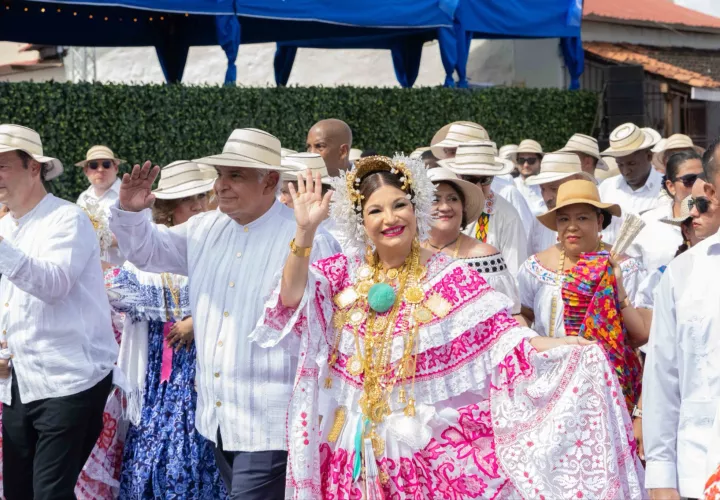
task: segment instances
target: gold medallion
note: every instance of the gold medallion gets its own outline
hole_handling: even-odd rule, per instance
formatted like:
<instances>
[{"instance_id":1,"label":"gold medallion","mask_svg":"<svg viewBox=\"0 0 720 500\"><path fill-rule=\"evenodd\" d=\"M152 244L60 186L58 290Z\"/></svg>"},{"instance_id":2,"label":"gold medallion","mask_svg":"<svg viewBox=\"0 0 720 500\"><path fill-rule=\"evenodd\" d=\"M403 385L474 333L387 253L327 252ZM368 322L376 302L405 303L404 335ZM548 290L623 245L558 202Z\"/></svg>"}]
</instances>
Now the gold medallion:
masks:
<instances>
[{"instance_id":1,"label":"gold medallion","mask_svg":"<svg viewBox=\"0 0 720 500\"><path fill-rule=\"evenodd\" d=\"M355 353L348 361L346 366L348 373L352 376L356 376L360 375L363 371L363 363L361 358Z\"/></svg>"},{"instance_id":2,"label":"gold medallion","mask_svg":"<svg viewBox=\"0 0 720 500\"><path fill-rule=\"evenodd\" d=\"M417 304L423 301L425 294L423 290L418 286L414 286L406 289L404 293L404 297L407 302L413 304Z\"/></svg>"},{"instance_id":3,"label":"gold medallion","mask_svg":"<svg viewBox=\"0 0 720 500\"><path fill-rule=\"evenodd\" d=\"M362 281L364 282L360 282L356 287L356 290L359 295L365 297L367 296L373 284L371 281Z\"/></svg>"},{"instance_id":4,"label":"gold medallion","mask_svg":"<svg viewBox=\"0 0 720 500\"><path fill-rule=\"evenodd\" d=\"M358 278L363 281L369 280L372 278L373 274L373 269L366 265L360 267L357 273Z\"/></svg>"},{"instance_id":5,"label":"gold medallion","mask_svg":"<svg viewBox=\"0 0 720 500\"><path fill-rule=\"evenodd\" d=\"M340 292L334 297L334 301L338 308L343 309L347 308L355 302L359 297L357 293L353 287L348 287Z\"/></svg>"},{"instance_id":6,"label":"gold medallion","mask_svg":"<svg viewBox=\"0 0 720 500\"><path fill-rule=\"evenodd\" d=\"M394 280L398 278L399 273L397 269L389 269L387 272L387 278L391 280Z\"/></svg>"},{"instance_id":7,"label":"gold medallion","mask_svg":"<svg viewBox=\"0 0 720 500\"><path fill-rule=\"evenodd\" d=\"M364 322L366 317L365 311L356 308L349 312L349 320L351 324L358 326Z\"/></svg>"},{"instance_id":8,"label":"gold medallion","mask_svg":"<svg viewBox=\"0 0 720 500\"><path fill-rule=\"evenodd\" d=\"M433 317L432 312L424 306L419 306L414 312L414 317L417 322L422 324L432 321Z\"/></svg>"},{"instance_id":9,"label":"gold medallion","mask_svg":"<svg viewBox=\"0 0 720 500\"><path fill-rule=\"evenodd\" d=\"M391 413L390 407L386 401L379 401L371 405L368 417L370 418L370 420L376 423L381 423L385 418L385 417L390 415Z\"/></svg>"},{"instance_id":10,"label":"gold medallion","mask_svg":"<svg viewBox=\"0 0 720 500\"><path fill-rule=\"evenodd\" d=\"M385 330L388 324L388 322L387 317L376 317L374 322L373 329L376 332L381 332Z\"/></svg>"},{"instance_id":11,"label":"gold medallion","mask_svg":"<svg viewBox=\"0 0 720 500\"><path fill-rule=\"evenodd\" d=\"M381 283L385 281L386 277L386 275L381 269L378 273L377 277L377 281Z\"/></svg>"},{"instance_id":12,"label":"gold medallion","mask_svg":"<svg viewBox=\"0 0 720 500\"><path fill-rule=\"evenodd\" d=\"M436 292L431 295L425 301L424 305L434 314L439 318L443 318L448 315L452 307L451 303L444 298L438 293Z\"/></svg>"}]
</instances>

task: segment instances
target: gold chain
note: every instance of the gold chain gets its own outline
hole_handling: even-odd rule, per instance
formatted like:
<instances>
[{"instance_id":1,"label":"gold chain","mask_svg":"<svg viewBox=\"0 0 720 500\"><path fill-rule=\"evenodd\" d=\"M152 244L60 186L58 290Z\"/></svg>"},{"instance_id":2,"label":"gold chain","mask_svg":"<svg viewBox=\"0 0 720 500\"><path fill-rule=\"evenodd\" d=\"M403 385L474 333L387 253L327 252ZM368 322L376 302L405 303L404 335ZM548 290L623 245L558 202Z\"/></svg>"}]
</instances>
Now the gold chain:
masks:
<instances>
[{"instance_id":1,"label":"gold chain","mask_svg":"<svg viewBox=\"0 0 720 500\"><path fill-rule=\"evenodd\" d=\"M176 307L173 308L173 312L176 318L179 318L181 315L180 300L180 291L179 286L173 284L169 273L161 273L163 284L169 291ZM166 320L169 321L172 319L170 312L170 306L165 299L166 311ZM163 293L164 299L165 297Z\"/></svg>"}]
</instances>

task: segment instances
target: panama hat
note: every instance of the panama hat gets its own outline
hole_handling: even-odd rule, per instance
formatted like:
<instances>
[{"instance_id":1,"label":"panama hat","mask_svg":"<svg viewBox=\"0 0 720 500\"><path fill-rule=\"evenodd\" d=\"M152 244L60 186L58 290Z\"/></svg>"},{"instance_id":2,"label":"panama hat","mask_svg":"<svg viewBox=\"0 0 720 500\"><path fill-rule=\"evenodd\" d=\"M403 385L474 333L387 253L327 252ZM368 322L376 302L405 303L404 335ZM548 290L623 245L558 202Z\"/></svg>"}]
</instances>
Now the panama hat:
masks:
<instances>
[{"instance_id":1,"label":"panama hat","mask_svg":"<svg viewBox=\"0 0 720 500\"><path fill-rule=\"evenodd\" d=\"M313 176L313 178L318 171L321 176L321 182L324 184L330 184L330 177L325 163L321 155L314 153L301 152L288 155L282 160L282 165L286 170L281 173L281 181L297 181L297 174L310 170Z\"/></svg>"},{"instance_id":2,"label":"panama hat","mask_svg":"<svg viewBox=\"0 0 720 500\"><path fill-rule=\"evenodd\" d=\"M660 170L664 170L667 153L672 150L693 150L701 156L705 153L704 148L695 145L690 137L684 134L674 134L669 137L660 141L657 146L652 149L653 155L653 165Z\"/></svg>"},{"instance_id":3,"label":"panama hat","mask_svg":"<svg viewBox=\"0 0 720 500\"><path fill-rule=\"evenodd\" d=\"M357 160L361 158L362 156L362 150L355 148L351 148L348 155L348 160L352 162Z\"/></svg>"},{"instance_id":4,"label":"panama hat","mask_svg":"<svg viewBox=\"0 0 720 500\"><path fill-rule=\"evenodd\" d=\"M119 165L124 162L124 160L116 158L112 150L106 146L101 145L97 145L92 147L87 151L86 155L86 159L75 164L75 166L84 168L88 162L95 160L108 160L112 161L115 165Z\"/></svg>"},{"instance_id":5,"label":"panama hat","mask_svg":"<svg viewBox=\"0 0 720 500\"><path fill-rule=\"evenodd\" d=\"M661 222L675 226L682 226L684 222L693 217L690 215L691 209L690 203L692 199L692 196L689 196L681 201L680 208L680 213L678 217L664 217L658 220L662 221Z\"/></svg>"},{"instance_id":6,"label":"panama hat","mask_svg":"<svg viewBox=\"0 0 720 500\"><path fill-rule=\"evenodd\" d=\"M15 151L22 151L34 158L37 162L48 165L48 169L45 173L45 180L49 181L61 175L63 171L62 163L58 159L46 156L44 156L41 138L37 132L27 127L11 124L0 124L0 153Z\"/></svg>"},{"instance_id":7,"label":"panama hat","mask_svg":"<svg viewBox=\"0 0 720 500\"><path fill-rule=\"evenodd\" d=\"M599 192L596 184L587 180L572 180L562 184L559 188L556 199L556 207L543 214L536 217L545 226L553 231L557 231L557 224L556 222L557 210L567 206L579 204L588 204L605 211L616 217L620 217L623 214L618 204L601 203Z\"/></svg>"},{"instance_id":8,"label":"panama hat","mask_svg":"<svg viewBox=\"0 0 720 500\"><path fill-rule=\"evenodd\" d=\"M433 136L431 143L431 149L434 156L439 159L445 159L447 156L442 149L446 148L456 148L461 144L473 141L478 141L489 140L489 136L485 128L476 123L467 121L457 121L444 126Z\"/></svg>"},{"instance_id":9,"label":"panama hat","mask_svg":"<svg viewBox=\"0 0 720 500\"><path fill-rule=\"evenodd\" d=\"M427 170L427 177L435 184L445 182L453 185L462 192L465 199L465 209L467 220L472 221L478 219L484 210L485 200L482 188L473 183L462 180L454 173L445 167L439 167Z\"/></svg>"},{"instance_id":10,"label":"panama hat","mask_svg":"<svg viewBox=\"0 0 720 500\"><path fill-rule=\"evenodd\" d=\"M501 147L498 152L498 157L505 159L511 159L512 155L517 154L518 145L512 144L508 144Z\"/></svg>"},{"instance_id":11,"label":"panama hat","mask_svg":"<svg viewBox=\"0 0 720 500\"><path fill-rule=\"evenodd\" d=\"M591 175L583 171L580 159L576 153L564 152L559 152L549 153L544 156L541 162L540 172L536 175L530 176L525 180L525 184L529 186L549 183L579 175L588 180L597 183L596 179Z\"/></svg>"},{"instance_id":12,"label":"panama hat","mask_svg":"<svg viewBox=\"0 0 720 500\"><path fill-rule=\"evenodd\" d=\"M438 161L439 165L447 168L458 176L468 175L479 176L496 176L505 175L511 172L514 168L514 164L510 160L498 158L496 155L497 148L494 142L485 140L487 141L476 141L460 144L457 148L456 155L454 158Z\"/></svg>"},{"instance_id":13,"label":"panama hat","mask_svg":"<svg viewBox=\"0 0 720 500\"><path fill-rule=\"evenodd\" d=\"M279 139L267 132L252 128L234 130L225 144L222 153L193 160L195 162L215 166L278 170L276 171L286 170L281 165L281 144Z\"/></svg>"},{"instance_id":14,"label":"panama hat","mask_svg":"<svg viewBox=\"0 0 720 500\"><path fill-rule=\"evenodd\" d=\"M598 160L595 168L606 171L608 170L608 166L600 155L598 141L593 137L583 134L576 133L571 137L563 148L557 151L561 152L582 153L590 156Z\"/></svg>"},{"instance_id":15,"label":"panama hat","mask_svg":"<svg viewBox=\"0 0 720 500\"><path fill-rule=\"evenodd\" d=\"M287 155L297 153L297 151L291 149L285 148L281 148L281 158L285 158Z\"/></svg>"},{"instance_id":16,"label":"panama hat","mask_svg":"<svg viewBox=\"0 0 720 500\"><path fill-rule=\"evenodd\" d=\"M608 171L596 170L595 174L595 178L600 182L601 182L609 178L615 177L621 174L617 165L616 159L612 157L605 157L604 160L608 167Z\"/></svg>"},{"instance_id":17,"label":"panama hat","mask_svg":"<svg viewBox=\"0 0 720 500\"><path fill-rule=\"evenodd\" d=\"M656 145L661 139L660 133L648 127L640 128L636 125L632 123L626 123L619 126L613 130L609 137L610 147L601 153L603 156L622 157L627 156L641 150L649 149Z\"/></svg>"},{"instance_id":18,"label":"panama hat","mask_svg":"<svg viewBox=\"0 0 720 500\"><path fill-rule=\"evenodd\" d=\"M516 151L508 155L508 157L512 162L517 163L517 155L520 153L531 153L538 154L542 156L544 155L541 145L537 141L530 139L525 139L519 143Z\"/></svg>"},{"instance_id":19,"label":"panama hat","mask_svg":"<svg viewBox=\"0 0 720 500\"><path fill-rule=\"evenodd\" d=\"M416 149L409 155L409 158L414 159L422 159L422 155L427 151L429 151L432 149L429 147L420 147Z\"/></svg>"},{"instance_id":20,"label":"panama hat","mask_svg":"<svg viewBox=\"0 0 720 500\"><path fill-rule=\"evenodd\" d=\"M214 168L185 160L180 160L163 167L160 172L160 179L158 183L158 188L152 192L157 199L168 200L173 200L180 199L211 191L217 177L217 174Z\"/></svg>"}]
</instances>

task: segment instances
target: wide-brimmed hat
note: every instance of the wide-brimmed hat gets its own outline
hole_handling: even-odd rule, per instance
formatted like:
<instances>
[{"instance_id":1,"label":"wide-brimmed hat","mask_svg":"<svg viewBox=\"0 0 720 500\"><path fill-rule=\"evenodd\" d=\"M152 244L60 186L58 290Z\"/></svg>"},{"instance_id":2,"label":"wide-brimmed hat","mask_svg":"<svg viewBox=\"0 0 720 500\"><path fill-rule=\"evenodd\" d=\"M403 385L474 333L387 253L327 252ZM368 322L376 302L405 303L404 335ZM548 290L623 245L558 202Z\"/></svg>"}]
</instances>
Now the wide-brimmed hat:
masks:
<instances>
[{"instance_id":1,"label":"wide-brimmed hat","mask_svg":"<svg viewBox=\"0 0 720 500\"><path fill-rule=\"evenodd\" d=\"M109 147L102 145L96 145L89 149L86 154L86 159L75 164L78 167L84 168L89 161L108 160L112 161L115 165L119 165L125 162L124 160L117 158L113 152Z\"/></svg>"},{"instance_id":2,"label":"wide-brimmed hat","mask_svg":"<svg viewBox=\"0 0 720 500\"><path fill-rule=\"evenodd\" d=\"M427 174L430 180L435 184L443 182L448 183L453 185L462 192L466 202L464 206L468 222L469 221L477 220L481 215L485 205L485 199L482 188L473 183L462 180L455 173L444 167L439 167L427 170Z\"/></svg>"},{"instance_id":3,"label":"wide-brimmed hat","mask_svg":"<svg viewBox=\"0 0 720 500\"><path fill-rule=\"evenodd\" d=\"M653 153L653 165L660 170L664 169L666 153L671 150L692 150L702 156L705 151L702 147L695 145L690 137L684 134L674 134L669 137L660 141L657 146L652 149Z\"/></svg>"},{"instance_id":4,"label":"wide-brimmed hat","mask_svg":"<svg viewBox=\"0 0 720 500\"><path fill-rule=\"evenodd\" d=\"M11 124L0 124L0 153L15 151L22 151L34 158L37 162L48 165L48 169L45 173L45 180L51 180L62 174L63 170L62 163L58 159L50 157L44 155L41 139L37 132L29 128L23 126Z\"/></svg>"},{"instance_id":5,"label":"wide-brimmed hat","mask_svg":"<svg viewBox=\"0 0 720 500\"><path fill-rule=\"evenodd\" d=\"M682 226L683 223L692 217L690 213L691 211L690 203L692 199L692 196L688 196L680 202L680 212L678 217L664 217L658 220L664 223L676 226Z\"/></svg>"},{"instance_id":6,"label":"wide-brimmed hat","mask_svg":"<svg viewBox=\"0 0 720 500\"><path fill-rule=\"evenodd\" d=\"M194 162L183 160L179 160L163 167L160 172L160 179L158 183L158 188L152 192L157 199L168 200L173 200L180 199L208 192L212 190L217 176L215 169L206 165L200 165Z\"/></svg>"},{"instance_id":7,"label":"wide-brimmed hat","mask_svg":"<svg viewBox=\"0 0 720 500\"><path fill-rule=\"evenodd\" d=\"M500 158L496 156L497 149L495 143L491 141L474 141L458 145L455 158L438 161L439 165L447 168L458 176L468 175L477 176L497 176L509 174L514 168L514 164L509 160Z\"/></svg>"},{"instance_id":8,"label":"wide-brimmed hat","mask_svg":"<svg viewBox=\"0 0 720 500\"><path fill-rule=\"evenodd\" d=\"M525 184L530 186L550 183L578 175L592 182L597 183L596 179L591 175L583 171L580 159L576 153L557 151L559 152L549 153L544 156L541 162L540 172L536 175L531 176L525 179Z\"/></svg>"},{"instance_id":9,"label":"wide-brimmed hat","mask_svg":"<svg viewBox=\"0 0 720 500\"><path fill-rule=\"evenodd\" d=\"M518 149L518 145L512 144L507 144L500 147L497 156L504 159L512 159L512 155L516 154Z\"/></svg>"},{"instance_id":10,"label":"wide-brimmed hat","mask_svg":"<svg viewBox=\"0 0 720 500\"><path fill-rule=\"evenodd\" d=\"M489 136L485 128L476 123L467 121L457 121L444 126L433 136L431 143L431 149L434 156L439 159L444 159L448 157L443 150L445 148L456 148L461 144L473 141L485 141L489 140Z\"/></svg>"},{"instance_id":11,"label":"wide-brimmed hat","mask_svg":"<svg viewBox=\"0 0 720 500\"><path fill-rule=\"evenodd\" d=\"M649 149L656 145L662 138L658 132L649 127L641 128L632 123L626 123L619 126L613 130L609 137L610 147L601 153L602 156L623 157L634 153L638 151Z\"/></svg>"},{"instance_id":12,"label":"wide-brimmed hat","mask_svg":"<svg viewBox=\"0 0 720 500\"><path fill-rule=\"evenodd\" d=\"M309 169L314 177L318 171L321 176L321 183L330 185L330 177L325 163L321 155L314 153L301 152L288 155L282 159L282 165L286 170L281 173L281 181L297 181L297 174L305 171Z\"/></svg>"},{"instance_id":13,"label":"wide-brimmed hat","mask_svg":"<svg viewBox=\"0 0 720 500\"><path fill-rule=\"evenodd\" d=\"M351 148L348 154L348 161L354 162L362 157L362 152L364 152L360 149L355 148Z\"/></svg>"},{"instance_id":14,"label":"wide-brimmed hat","mask_svg":"<svg viewBox=\"0 0 720 500\"><path fill-rule=\"evenodd\" d=\"M422 155L427 151L430 151L431 147L419 147L414 150L409 156L409 158L414 159L422 159Z\"/></svg>"},{"instance_id":15,"label":"wide-brimmed hat","mask_svg":"<svg viewBox=\"0 0 720 500\"><path fill-rule=\"evenodd\" d=\"M243 168L268 169L280 171L285 170L281 165L281 144L279 139L267 132L252 128L234 130L225 144L222 153L193 160L194 162L217 166Z\"/></svg>"},{"instance_id":16,"label":"wide-brimmed hat","mask_svg":"<svg viewBox=\"0 0 720 500\"><path fill-rule=\"evenodd\" d=\"M298 151L287 148L281 148L281 158L285 158L287 155L297 153L297 152Z\"/></svg>"},{"instance_id":17,"label":"wide-brimmed hat","mask_svg":"<svg viewBox=\"0 0 720 500\"><path fill-rule=\"evenodd\" d=\"M588 204L605 211L609 213L613 216L619 217L623 214L618 204L603 203L600 198L598 189L595 183L585 180L571 180L561 185L558 190L555 208L536 217L542 224L553 231L557 231L557 224L556 222L557 210L567 206L579 204Z\"/></svg>"},{"instance_id":18,"label":"wide-brimmed hat","mask_svg":"<svg viewBox=\"0 0 720 500\"><path fill-rule=\"evenodd\" d=\"M571 137L563 148L557 152L561 152L582 153L590 156L598 160L595 168L602 170L607 171L609 167L600 155L598 141L593 137L584 134L576 133Z\"/></svg>"},{"instance_id":19,"label":"wide-brimmed hat","mask_svg":"<svg viewBox=\"0 0 720 500\"><path fill-rule=\"evenodd\" d=\"M541 156L544 155L542 147L537 141L530 139L525 139L519 143L516 151L508 156L509 159L515 163L517 163L517 157L519 153L530 153L537 154Z\"/></svg>"}]
</instances>

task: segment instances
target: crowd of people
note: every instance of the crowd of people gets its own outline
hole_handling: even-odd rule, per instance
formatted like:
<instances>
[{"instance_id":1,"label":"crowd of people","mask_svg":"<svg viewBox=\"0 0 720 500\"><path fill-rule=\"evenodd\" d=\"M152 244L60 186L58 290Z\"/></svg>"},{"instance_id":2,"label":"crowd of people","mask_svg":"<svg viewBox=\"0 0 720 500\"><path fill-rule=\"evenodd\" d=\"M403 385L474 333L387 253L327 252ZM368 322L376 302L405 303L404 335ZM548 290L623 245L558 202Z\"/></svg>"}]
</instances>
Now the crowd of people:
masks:
<instances>
[{"instance_id":1,"label":"crowd of people","mask_svg":"<svg viewBox=\"0 0 720 500\"><path fill-rule=\"evenodd\" d=\"M340 119L325 119L308 130L306 153L285 149L271 132L250 128L233 130L220 153L158 167L148 161L119 177L120 158L106 145L93 146L78 164L90 183L75 204L50 195L45 184L63 174L62 162L44 154L41 137L28 127L0 124L0 400L2 404L2 497L9 499L358 499L585 498L720 499L720 372L711 359L720 342L720 309L713 278L720 270L720 138L704 151L683 134L662 138L656 131L628 123L615 128L602 152L596 139L578 132L558 151L546 152L534 138L498 146L483 125L465 120L448 124L408 156L354 150L352 129Z\"/></svg>"}]
</instances>

